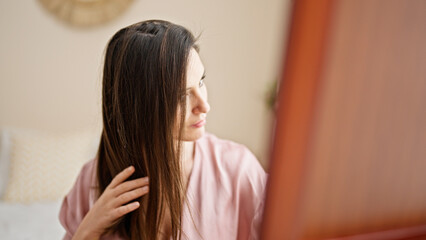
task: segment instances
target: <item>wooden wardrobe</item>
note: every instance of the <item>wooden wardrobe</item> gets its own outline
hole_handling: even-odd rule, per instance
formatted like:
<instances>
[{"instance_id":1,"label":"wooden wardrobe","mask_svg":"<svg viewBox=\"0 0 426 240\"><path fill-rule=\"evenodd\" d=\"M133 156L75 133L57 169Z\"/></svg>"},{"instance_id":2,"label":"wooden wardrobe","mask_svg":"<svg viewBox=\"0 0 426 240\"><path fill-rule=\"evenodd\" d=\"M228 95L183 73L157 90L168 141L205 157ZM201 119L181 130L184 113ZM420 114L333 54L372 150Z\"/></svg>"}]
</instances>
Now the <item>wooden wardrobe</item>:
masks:
<instances>
[{"instance_id":1,"label":"wooden wardrobe","mask_svg":"<svg viewBox=\"0 0 426 240\"><path fill-rule=\"evenodd\" d=\"M331 239L363 240L400 239L426 239L426 0L297 0L293 2L288 38L283 59L282 77L279 88L275 126L272 135L270 166L261 238L266 240Z\"/></svg>"}]
</instances>

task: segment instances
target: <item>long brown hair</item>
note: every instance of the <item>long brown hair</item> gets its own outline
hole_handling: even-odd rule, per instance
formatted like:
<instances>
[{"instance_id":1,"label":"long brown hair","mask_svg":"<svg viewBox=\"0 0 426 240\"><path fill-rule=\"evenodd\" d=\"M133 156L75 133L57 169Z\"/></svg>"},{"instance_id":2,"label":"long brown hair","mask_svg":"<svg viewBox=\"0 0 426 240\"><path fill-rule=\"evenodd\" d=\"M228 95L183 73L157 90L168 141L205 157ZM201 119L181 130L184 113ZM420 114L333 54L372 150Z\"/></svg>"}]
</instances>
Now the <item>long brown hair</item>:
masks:
<instances>
[{"instance_id":1,"label":"long brown hair","mask_svg":"<svg viewBox=\"0 0 426 240\"><path fill-rule=\"evenodd\" d=\"M132 164L136 170L129 180L149 176L150 180L150 191L148 196L143 197L138 201L147 201L147 209L142 207L120 219L110 230L130 239L157 239L166 210L170 215L171 236L175 239L180 239L182 229L181 225L184 196L180 161L182 132L186 109L186 99L184 95L186 87L186 72L189 53L191 48L196 48L194 36L184 27L161 20L151 20L137 23L121 29L112 37L107 46L103 76L103 97L102 101L103 119L103 130L99 147L97 168L98 194L102 194L115 175ZM175 127L179 125L177 137ZM180 116L176 115L180 107Z\"/></svg>"}]
</instances>

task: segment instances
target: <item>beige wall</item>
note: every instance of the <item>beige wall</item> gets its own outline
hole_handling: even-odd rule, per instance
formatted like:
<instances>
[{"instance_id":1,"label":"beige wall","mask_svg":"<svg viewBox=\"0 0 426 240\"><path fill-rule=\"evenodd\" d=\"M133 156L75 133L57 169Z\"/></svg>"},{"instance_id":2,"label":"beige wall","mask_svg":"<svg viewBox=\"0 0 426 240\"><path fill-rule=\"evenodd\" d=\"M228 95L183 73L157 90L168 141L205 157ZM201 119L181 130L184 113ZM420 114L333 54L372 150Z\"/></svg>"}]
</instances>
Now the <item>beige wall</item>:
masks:
<instances>
[{"instance_id":1,"label":"beige wall","mask_svg":"<svg viewBox=\"0 0 426 240\"><path fill-rule=\"evenodd\" d=\"M41 8L37 1L24 1L2 0L0 4L0 126L24 127L56 132L100 128L100 84L103 50L109 38L120 28L139 21L152 18L165 19L185 26L197 34L202 33L200 41L202 58L207 72L207 83L210 102L212 109L208 117L207 130L223 138L231 139L246 145L264 162L270 128L269 116L264 103L264 93L269 82L276 78L279 62L289 0L249 1L245 0L225 1L177 1L167 0L163 1L145 0L135 1L127 11L117 19L105 25L87 30L71 28L58 21Z\"/></svg>"}]
</instances>

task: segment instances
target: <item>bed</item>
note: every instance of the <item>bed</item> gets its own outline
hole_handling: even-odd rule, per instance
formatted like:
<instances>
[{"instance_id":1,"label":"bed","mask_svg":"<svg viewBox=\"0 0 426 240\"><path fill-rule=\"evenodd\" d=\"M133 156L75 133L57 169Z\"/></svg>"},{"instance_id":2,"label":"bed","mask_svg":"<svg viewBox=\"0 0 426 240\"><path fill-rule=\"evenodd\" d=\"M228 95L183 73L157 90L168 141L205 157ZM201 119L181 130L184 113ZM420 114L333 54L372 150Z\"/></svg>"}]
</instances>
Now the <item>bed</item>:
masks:
<instances>
[{"instance_id":1,"label":"bed","mask_svg":"<svg viewBox=\"0 0 426 240\"><path fill-rule=\"evenodd\" d=\"M4 127L0 129L0 235L2 240L45 239L61 239L64 234L64 230L60 224L58 218L59 211L62 199L72 186L82 165L95 156L99 137L95 132L86 130L64 133L49 133L31 129Z\"/></svg>"}]
</instances>

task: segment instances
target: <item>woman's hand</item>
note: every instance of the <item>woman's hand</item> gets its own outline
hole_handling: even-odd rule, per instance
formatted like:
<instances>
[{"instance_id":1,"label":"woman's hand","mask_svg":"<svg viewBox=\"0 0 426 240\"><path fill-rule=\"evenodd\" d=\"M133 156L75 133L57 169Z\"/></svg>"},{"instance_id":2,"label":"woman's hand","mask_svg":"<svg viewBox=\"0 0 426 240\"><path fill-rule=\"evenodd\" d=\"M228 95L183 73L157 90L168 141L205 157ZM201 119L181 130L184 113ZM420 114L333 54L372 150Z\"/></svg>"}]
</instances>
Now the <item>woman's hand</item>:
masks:
<instances>
[{"instance_id":1,"label":"woman's hand","mask_svg":"<svg viewBox=\"0 0 426 240\"><path fill-rule=\"evenodd\" d=\"M129 202L144 195L149 192L149 181L148 177L128 181L124 181L133 174L135 170L133 166L130 166L115 176L111 182L83 219L78 228L73 238L74 239L97 239L105 232L107 228L113 225L118 219L126 214L135 210L141 205L138 201Z\"/></svg>"}]
</instances>

